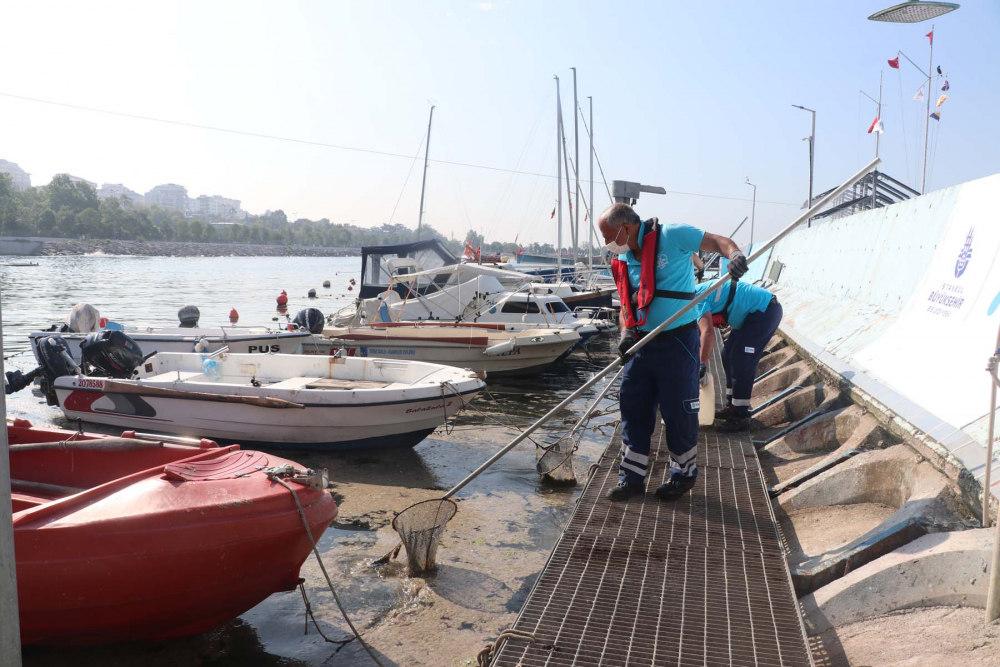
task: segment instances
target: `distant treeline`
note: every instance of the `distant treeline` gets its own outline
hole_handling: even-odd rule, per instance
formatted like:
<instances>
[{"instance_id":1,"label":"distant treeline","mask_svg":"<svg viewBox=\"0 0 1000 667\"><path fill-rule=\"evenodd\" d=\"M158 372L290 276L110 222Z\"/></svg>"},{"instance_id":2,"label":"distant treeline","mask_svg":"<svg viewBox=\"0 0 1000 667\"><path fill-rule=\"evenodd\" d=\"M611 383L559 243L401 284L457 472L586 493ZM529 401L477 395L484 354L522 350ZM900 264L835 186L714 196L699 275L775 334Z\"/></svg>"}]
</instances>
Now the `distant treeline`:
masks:
<instances>
[{"instance_id":1,"label":"distant treeline","mask_svg":"<svg viewBox=\"0 0 1000 667\"><path fill-rule=\"evenodd\" d=\"M26 236L153 241L157 240L212 243L232 243L326 247L353 247L402 243L416 240L416 231L399 224L362 228L333 223L327 219L290 221L280 209L264 215L251 216L237 224L216 226L203 219L186 217L178 211L135 205L128 200L100 199L93 188L86 183L71 180L65 175L56 176L48 185L19 191L14 188L9 174L0 174L0 234L8 236ZM461 254L467 241L486 254L515 254L519 246L514 243L495 242L483 243L482 236L470 230L463 241L450 240L425 223L420 238L439 238L454 254ZM554 253L553 245L534 243L523 247L524 252Z\"/></svg>"}]
</instances>

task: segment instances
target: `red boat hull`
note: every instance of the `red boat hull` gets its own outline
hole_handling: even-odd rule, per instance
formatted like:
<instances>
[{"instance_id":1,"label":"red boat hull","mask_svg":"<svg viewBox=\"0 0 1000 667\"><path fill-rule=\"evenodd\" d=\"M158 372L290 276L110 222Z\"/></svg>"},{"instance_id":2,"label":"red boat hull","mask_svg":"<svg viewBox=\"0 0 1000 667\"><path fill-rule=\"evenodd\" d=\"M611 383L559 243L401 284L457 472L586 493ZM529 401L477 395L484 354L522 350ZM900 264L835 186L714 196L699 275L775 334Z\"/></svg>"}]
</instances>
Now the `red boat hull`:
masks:
<instances>
[{"instance_id":1,"label":"red boat hull","mask_svg":"<svg viewBox=\"0 0 1000 667\"><path fill-rule=\"evenodd\" d=\"M236 447L206 449L165 445L156 448L111 452L58 450L11 452L12 477L30 490L12 493L22 643L96 644L127 640L159 640L195 634L231 620L275 592L293 589L299 578L299 569L312 549L290 491L268 479L257 467L283 465L290 461L261 452L243 451ZM338 511L330 494L290 482L304 508L314 539L318 540ZM87 488L83 492L52 499L30 488L31 482ZM11 443L54 440L52 431L26 434L9 425Z\"/></svg>"}]
</instances>

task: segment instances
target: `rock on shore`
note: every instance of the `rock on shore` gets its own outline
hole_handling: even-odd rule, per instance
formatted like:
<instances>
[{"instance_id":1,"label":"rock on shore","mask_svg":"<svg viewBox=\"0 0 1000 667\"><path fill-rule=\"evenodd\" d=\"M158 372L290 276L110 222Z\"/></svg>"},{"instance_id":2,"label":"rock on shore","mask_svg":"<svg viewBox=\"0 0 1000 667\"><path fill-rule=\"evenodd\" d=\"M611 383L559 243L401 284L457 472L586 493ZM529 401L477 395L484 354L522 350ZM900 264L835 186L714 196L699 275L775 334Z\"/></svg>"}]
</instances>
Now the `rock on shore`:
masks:
<instances>
[{"instance_id":1,"label":"rock on shore","mask_svg":"<svg viewBox=\"0 0 1000 667\"><path fill-rule=\"evenodd\" d=\"M239 244L201 243L186 242L117 240L82 240L66 239L44 241L36 254L46 256L80 255L99 253L115 255L186 257L204 256L208 257L231 256L269 256L324 257L356 256L360 254L360 248L340 248Z\"/></svg>"}]
</instances>

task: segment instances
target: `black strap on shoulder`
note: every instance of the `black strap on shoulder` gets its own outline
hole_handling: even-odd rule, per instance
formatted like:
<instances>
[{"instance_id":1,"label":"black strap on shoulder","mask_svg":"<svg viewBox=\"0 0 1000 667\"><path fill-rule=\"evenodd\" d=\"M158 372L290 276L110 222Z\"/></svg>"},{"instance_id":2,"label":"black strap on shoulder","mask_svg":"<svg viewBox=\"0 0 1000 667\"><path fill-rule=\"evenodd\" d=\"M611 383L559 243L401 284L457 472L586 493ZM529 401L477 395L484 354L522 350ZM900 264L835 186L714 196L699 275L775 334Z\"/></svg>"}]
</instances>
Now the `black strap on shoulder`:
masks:
<instances>
[{"instance_id":1,"label":"black strap on shoulder","mask_svg":"<svg viewBox=\"0 0 1000 667\"><path fill-rule=\"evenodd\" d=\"M727 323L729 322L730 308L734 300L738 281L734 279L730 282L730 287L725 306L721 314Z\"/></svg>"}]
</instances>

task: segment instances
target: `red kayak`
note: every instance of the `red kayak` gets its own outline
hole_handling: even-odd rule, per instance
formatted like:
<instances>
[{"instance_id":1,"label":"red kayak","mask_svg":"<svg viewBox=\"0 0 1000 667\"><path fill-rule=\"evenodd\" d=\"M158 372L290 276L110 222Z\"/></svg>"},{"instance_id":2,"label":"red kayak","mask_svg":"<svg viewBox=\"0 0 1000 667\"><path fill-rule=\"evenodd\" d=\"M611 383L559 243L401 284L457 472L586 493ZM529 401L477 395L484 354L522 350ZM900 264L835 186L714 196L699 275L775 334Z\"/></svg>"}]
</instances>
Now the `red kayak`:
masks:
<instances>
[{"instance_id":1,"label":"red kayak","mask_svg":"<svg viewBox=\"0 0 1000 667\"><path fill-rule=\"evenodd\" d=\"M152 440L127 433L120 438L33 427L25 420L8 421L16 560L22 643L95 644L129 640L159 640L197 634L233 619L275 592L293 590L311 546L291 492L273 480L262 469L298 464L263 452L241 450L238 445L221 447L206 439L192 446ZM282 475L300 500L316 541L337 515L337 507L321 476L298 471Z\"/></svg>"}]
</instances>

